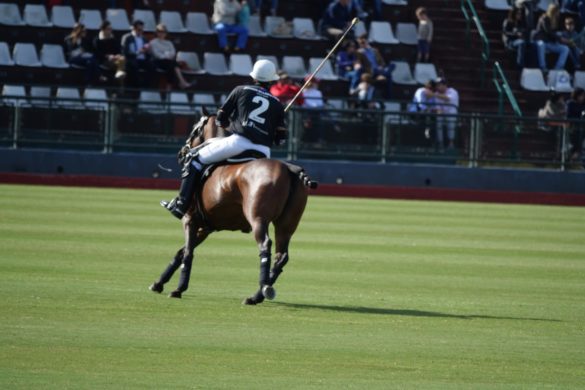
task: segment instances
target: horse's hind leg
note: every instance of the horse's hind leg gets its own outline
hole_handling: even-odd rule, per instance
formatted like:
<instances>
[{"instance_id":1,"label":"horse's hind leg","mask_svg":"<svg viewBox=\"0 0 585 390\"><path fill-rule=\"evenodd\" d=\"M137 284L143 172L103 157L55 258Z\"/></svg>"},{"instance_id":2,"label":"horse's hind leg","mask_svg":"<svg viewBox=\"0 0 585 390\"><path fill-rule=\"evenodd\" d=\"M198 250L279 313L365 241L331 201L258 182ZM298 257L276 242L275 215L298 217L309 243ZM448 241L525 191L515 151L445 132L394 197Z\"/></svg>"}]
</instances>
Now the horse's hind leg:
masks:
<instances>
[{"instance_id":1,"label":"horse's hind leg","mask_svg":"<svg viewBox=\"0 0 585 390\"><path fill-rule=\"evenodd\" d=\"M152 284L149 288L152 292L160 293L164 290L164 286L171 278L176 271L181 265L183 260L183 255L185 247L178 250L175 256L161 275L158 280Z\"/></svg>"},{"instance_id":2,"label":"horse's hind leg","mask_svg":"<svg viewBox=\"0 0 585 390\"><path fill-rule=\"evenodd\" d=\"M259 248L260 265L259 282L259 290L251 297L245 299L244 304L253 305L263 302L265 298L272 299L274 296L270 281L271 250L272 242L268 234L268 223L263 221L254 224L252 228L253 229L253 233Z\"/></svg>"}]
</instances>

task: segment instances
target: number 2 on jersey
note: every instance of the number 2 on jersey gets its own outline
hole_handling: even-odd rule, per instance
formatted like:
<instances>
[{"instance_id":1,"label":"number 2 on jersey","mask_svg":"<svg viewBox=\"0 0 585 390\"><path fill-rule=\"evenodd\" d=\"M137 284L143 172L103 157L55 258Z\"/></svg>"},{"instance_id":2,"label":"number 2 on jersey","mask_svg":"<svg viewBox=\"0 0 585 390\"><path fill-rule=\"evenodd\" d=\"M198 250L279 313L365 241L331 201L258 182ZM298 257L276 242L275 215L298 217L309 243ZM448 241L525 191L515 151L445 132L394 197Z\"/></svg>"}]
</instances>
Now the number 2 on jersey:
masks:
<instances>
[{"instance_id":1,"label":"number 2 on jersey","mask_svg":"<svg viewBox=\"0 0 585 390\"><path fill-rule=\"evenodd\" d=\"M261 115L268 110L269 106L269 102L266 98L259 96L255 96L252 100L253 103L259 103L260 105L259 107L251 111L248 118L260 124L264 124L266 119L261 116Z\"/></svg>"}]
</instances>

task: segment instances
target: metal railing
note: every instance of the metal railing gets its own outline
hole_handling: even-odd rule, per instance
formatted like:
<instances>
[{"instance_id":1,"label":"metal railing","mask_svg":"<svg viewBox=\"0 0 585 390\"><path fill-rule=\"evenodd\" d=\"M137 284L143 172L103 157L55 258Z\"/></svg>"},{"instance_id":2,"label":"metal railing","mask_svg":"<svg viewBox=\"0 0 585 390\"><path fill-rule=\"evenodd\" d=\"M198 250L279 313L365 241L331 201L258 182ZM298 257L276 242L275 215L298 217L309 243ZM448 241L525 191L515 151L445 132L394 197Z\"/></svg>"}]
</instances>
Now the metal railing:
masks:
<instances>
[{"instance_id":1,"label":"metal railing","mask_svg":"<svg viewBox=\"0 0 585 390\"><path fill-rule=\"evenodd\" d=\"M278 158L299 159L326 159L351 161L406 162L459 165L471 167L489 165L542 167L564 169L570 165L569 137L577 134L582 138L585 121L550 121L513 115L462 114L454 115L407 111L408 104L402 104L397 111L360 109L345 110L332 108L316 110L296 107L290 110L288 118L289 140L284 146L273 148L273 155ZM167 103L159 104L129 100L87 101L82 106L78 100L34 98L36 101L14 102L23 97L6 97L3 104L0 98L0 146L11 148L43 148L88 150L104 153L126 152L163 153L174 154L183 143L199 116L199 108L191 104ZM439 133L443 134L441 145Z\"/></svg>"},{"instance_id":2,"label":"metal railing","mask_svg":"<svg viewBox=\"0 0 585 390\"><path fill-rule=\"evenodd\" d=\"M504 112L504 97L506 98L509 104L510 104L515 115L522 118L522 112L512 90L502 69L498 61L495 61L493 68L493 82L495 86L498 93L498 114L503 116Z\"/></svg>"},{"instance_id":3,"label":"metal railing","mask_svg":"<svg viewBox=\"0 0 585 390\"><path fill-rule=\"evenodd\" d=\"M489 41L482 24L478 16L475 8L471 0L461 0L461 9L466 22L466 39L468 47L471 47L471 40L470 36L471 32L471 22L473 21L481 40L482 44L481 64L480 75L481 87L485 87L486 71L487 66L490 56L490 48Z\"/></svg>"}]
</instances>

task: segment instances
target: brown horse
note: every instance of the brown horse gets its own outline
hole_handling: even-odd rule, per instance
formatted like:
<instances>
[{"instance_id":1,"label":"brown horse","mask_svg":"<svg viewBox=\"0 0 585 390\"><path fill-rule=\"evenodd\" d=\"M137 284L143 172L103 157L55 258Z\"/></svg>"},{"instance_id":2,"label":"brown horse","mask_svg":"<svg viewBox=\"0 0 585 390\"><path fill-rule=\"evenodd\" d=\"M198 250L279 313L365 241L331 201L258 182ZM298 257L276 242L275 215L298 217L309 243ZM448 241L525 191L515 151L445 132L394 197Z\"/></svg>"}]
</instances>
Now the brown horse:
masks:
<instances>
[{"instance_id":1,"label":"brown horse","mask_svg":"<svg viewBox=\"0 0 585 390\"><path fill-rule=\"evenodd\" d=\"M178 251L157 282L150 286L151 290L158 293L163 292L163 285L169 281L176 270L182 266L178 288L171 293L170 297L180 298L188 287L195 248L205 240L212 231L229 230L239 230L253 233L260 253L260 266L259 289L255 294L244 300L245 304L254 305L275 297L274 284L289 259L289 244L303 214L308 196L308 187L315 188L317 183L310 180L301 168L277 160L264 158L247 162L217 166L203 184L198 199L182 219L185 236L185 245ZM200 121L195 125L186 145L179 154L181 160L187 153L212 138L225 136L224 129L217 127L214 116L204 113ZM275 266L270 271L272 241L268 235L270 222L274 225L275 245Z\"/></svg>"}]
</instances>

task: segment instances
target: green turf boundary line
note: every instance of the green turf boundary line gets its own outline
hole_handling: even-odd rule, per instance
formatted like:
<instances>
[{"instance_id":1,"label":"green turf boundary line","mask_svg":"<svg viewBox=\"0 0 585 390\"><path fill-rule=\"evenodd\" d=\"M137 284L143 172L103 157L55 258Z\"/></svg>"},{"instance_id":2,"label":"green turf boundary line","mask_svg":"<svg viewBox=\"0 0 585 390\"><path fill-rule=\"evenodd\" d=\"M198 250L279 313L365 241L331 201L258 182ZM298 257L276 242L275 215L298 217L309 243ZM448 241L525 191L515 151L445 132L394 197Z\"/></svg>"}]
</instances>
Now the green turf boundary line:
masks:
<instances>
[{"instance_id":1,"label":"green turf boundary line","mask_svg":"<svg viewBox=\"0 0 585 390\"><path fill-rule=\"evenodd\" d=\"M533 192L505 191L494 191L425 187L400 187L390 186L321 184L317 190L311 190L311 195L373 198L419 200L454 201L497 203L528 204L579 206L585 206L585 194L572 194ZM16 173L0 173L0 183L91 187L125 188L148 189L177 190L179 185L179 179L113 177L111 176L72 175L55 175Z\"/></svg>"}]
</instances>

